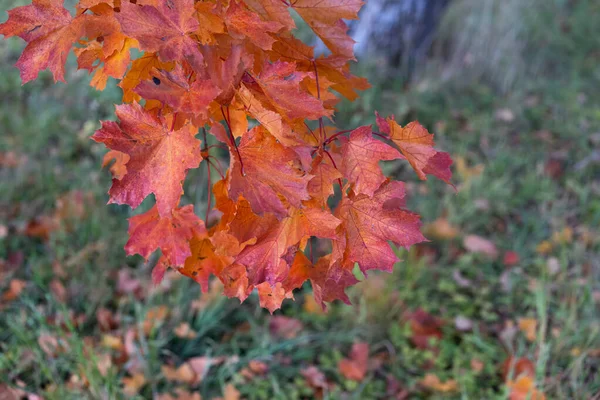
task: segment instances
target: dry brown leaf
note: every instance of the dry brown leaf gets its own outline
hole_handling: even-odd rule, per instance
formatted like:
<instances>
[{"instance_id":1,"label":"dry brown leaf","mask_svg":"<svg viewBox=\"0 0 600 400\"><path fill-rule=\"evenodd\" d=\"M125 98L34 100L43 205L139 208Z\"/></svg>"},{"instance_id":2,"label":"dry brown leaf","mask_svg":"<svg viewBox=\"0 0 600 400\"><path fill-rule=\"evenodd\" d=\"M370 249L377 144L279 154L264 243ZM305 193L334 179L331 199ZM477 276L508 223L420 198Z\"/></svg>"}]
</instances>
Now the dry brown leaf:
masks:
<instances>
[{"instance_id":1,"label":"dry brown leaf","mask_svg":"<svg viewBox=\"0 0 600 400\"><path fill-rule=\"evenodd\" d=\"M174 395L167 393L160 394L157 396L157 400L203 400L200 394L196 392L192 393L183 388L177 388Z\"/></svg>"},{"instance_id":2,"label":"dry brown leaf","mask_svg":"<svg viewBox=\"0 0 600 400\"><path fill-rule=\"evenodd\" d=\"M149 335L152 330L157 326L163 323L167 316L169 312L169 310L166 306L162 305L162 306L153 307L147 311L144 321L143 326L143 330L146 335Z\"/></svg>"},{"instance_id":3,"label":"dry brown leaf","mask_svg":"<svg viewBox=\"0 0 600 400\"><path fill-rule=\"evenodd\" d=\"M303 329L303 324L298 319L282 316L272 316L269 322L269 328L272 335L279 338L291 339L297 336L299 332Z\"/></svg>"},{"instance_id":4,"label":"dry brown leaf","mask_svg":"<svg viewBox=\"0 0 600 400\"><path fill-rule=\"evenodd\" d=\"M421 309L418 309L407 316L407 319L410 323L412 334L410 340L418 349L428 349L431 347L430 340L434 338L441 339L443 335L443 333L441 329L443 325L443 321L439 318L432 315Z\"/></svg>"},{"instance_id":5,"label":"dry brown leaf","mask_svg":"<svg viewBox=\"0 0 600 400\"><path fill-rule=\"evenodd\" d=\"M139 373L135 373L130 377L123 377L122 379L123 389L123 393L128 396L132 397L136 395L139 391L145 384L146 380L143 374Z\"/></svg>"},{"instance_id":6,"label":"dry brown leaf","mask_svg":"<svg viewBox=\"0 0 600 400\"><path fill-rule=\"evenodd\" d=\"M105 347L116 350L120 350L124 349L124 343L121 337L116 336L112 335L106 334L102 336L102 345Z\"/></svg>"},{"instance_id":7,"label":"dry brown leaf","mask_svg":"<svg viewBox=\"0 0 600 400\"><path fill-rule=\"evenodd\" d=\"M566 226L563 230L556 232L553 233L551 239L554 244L567 244L572 242L573 240L573 232L572 228Z\"/></svg>"},{"instance_id":8,"label":"dry brown leaf","mask_svg":"<svg viewBox=\"0 0 600 400\"><path fill-rule=\"evenodd\" d=\"M454 157L456 171L461 178L464 185L469 185L472 179L478 177L483 173L485 168L483 164L479 164L472 167L468 166L465 158L461 156Z\"/></svg>"},{"instance_id":9,"label":"dry brown leaf","mask_svg":"<svg viewBox=\"0 0 600 400\"><path fill-rule=\"evenodd\" d=\"M537 320L533 318L519 318L518 323L519 329L524 333L526 338L531 342L535 341L536 339Z\"/></svg>"},{"instance_id":10,"label":"dry brown leaf","mask_svg":"<svg viewBox=\"0 0 600 400\"><path fill-rule=\"evenodd\" d=\"M516 359L512 355L503 363L502 370L503 376L506 381L511 375L511 369L512 371L512 377L526 376L535 377L535 366L533 362L527 358L523 357Z\"/></svg>"},{"instance_id":11,"label":"dry brown leaf","mask_svg":"<svg viewBox=\"0 0 600 400\"><path fill-rule=\"evenodd\" d=\"M55 278L50 282L49 287L54 296L58 301L65 304L68 298L68 294L66 289L60 280Z\"/></svg>"},{"instance_id":12,"label":"dry brown leaf","mask_svg":"<svg viewBox=\"0 0 600 400\"><path fill-rule=\"evenodd\" d=\"M13 279L10 281L9 288L2 294L2 302L9 302L14 300L20 296L26 285L25 281L18 279Z\"/></svg>"},{"instance_id":13,"label":"dry brown leaf","mask_svg":"<svg viewBox=\"0 0 600 400\"><path fill-rule=\"evenodd\" d=\"M353 344L351 352L350 358L345 358L339 361L338 368L341 374L347 379L361 382L366 376L369 351L369 347L367 343L363 342L358 342Z\"/></svg>"},{"instance_id":14,"label":"dry brown leaf","mask_svg":"<svg viewBox=\"0 0 600 400\"><path fill-rule=\"evenodd\" d=\"M105 308L99 308L96 313L96 319L102 331L109 331L113 330L117 328L119 324L117 317L109 310Z\"/></svg>"},{"instance_id":15,"label":"dry brown leaf","mask_svg":"<svg viewBox=\"0 0 600 400\"><path fill-rule=\"evenodd\" d=\"M192 339L196 337L196 332L192 330L189 324L185 322L182 322L181 324L177 326L174 330L175 335L180 338L187 339Z\"/></svg>"},{"instance_id":16,"label":"dry brown leaf","mask_svg":"<svg viewBox=\"0 0 600 400\"><path fill-rule=\"evenodd\" d=\"M174 381L182 383L188 383L190 384L196 380L196 374L195 372L189 363L185 362L177 368L165 365L161 366L161 371L166 379L170 381Z\"/></svg>"},{"instance_id":17,"label":"dry brown leaf","mask_svg":"<svg viewBox=\"0 0 600 400\"><path fill-rule=\"evenodd\" d=\"M484 367L484 363L480 360L476 358L472 358L470 362L471 369L476 373L478 373L482 371Z\"/></svg>"},{"instance_id":18,"label":"dry brown leaf","mask_svg":"<svg viewBox=\"0 0 600 400\"><path fill-rule=\"evenodd\" d=\"M214 400L240 400L241 396L240 392L232 385L234 384L227 384L224 388L223 393L223 397L221 398L217 398Z\"/></svg>"},{"instance_id":19,"label":"dry brown leaf","mask_svg":"<svg viewBox=\"0 0 600 400\"><path fill-rule=\"evenodd\" d=\"M426 388L437 392L446 393L452 393L458 391L458 385L457 381L452 379L442 382L438 376L434 374L426 374L424 378L420 382L421 385Z\"/></svg>"},{"instance_id":20,"label":"dry brown leaf","mask_svg":"<svg viewBox=\"0 0 600 400\"><path fill-rule=\"evenodd\" d=\"M303 311L309 314L325 315L326 313L321 306L316 301L313 296L312 296L306 295L308 296L304 296Z\"/></svg>"},{"instance_id":21,"label":"dry brown leaf","mask_svg":"<svg viewBox=\"0 0 600 400\"><path fill-rule=\"evenodd\" d=\"M535 388L535 383L534 379L530 376L526 375L521 375L514 381L508 381L507 384L510 390L509 396L509 400L545 400L546 398L544 394Z\"/></svg>"},{"instance_id":22,"label":"dry brown leaf","mask_svg":"<svg viewBox=\"0 0 600 400\"><path fill-rule=\"evenodd\" d=\"M460 232L460 230L449 222L447 218L441 217L423 227L423 232L426 237L438 240L451 240L457 237Z\"/></svg>"},{"instance_id":23,"label":"dry brown leaf","mask_svg":"<svg viewBox=\"0 0 600 400\"><path fill-rule=\"evenodd\" d=\"M112 366L112 360L110 355L108 354L102 354L96 356L96 366L102 377L107 375L109 370Z\"/></svg>"},{"instance_id":24,"label":"dry brown leaf","mask_svg":"<svg viewBox=\"0 0 600 400\"><path fill-rule=\"evenodd\" d=\"M41 348L45 354L51 357L56 357L58 354L67 352L69 349L68 344L63 340L65 339L57 338L49 334L44 333L38 336L38 343Z\"/></svg>"},{"instance_id":25,"label":"dry brown leaf","mask_svg":"<svg viewBox=\"0 0 600 400\"><path fill-rule=\"evenodd\" d=\"M547 240L545 240L541 242L536 246L536 252L541 255L545 255L549 254L552 250L553 246L551 242Z\"/></svg>"},{"instance_id":26,"label":"dry brown leaf","mask_svg":"<svg viewBox=\"0 0 600 400\"><path fill-rule=\"evenodd\" d=\"M468 252L485 254L486 255L493 259L498 258L498 250L493 242L480 236L474 235L467 235L464 239L463 244L465 248Z\"/></svg>"},{"instance_id":27,"label":"dry brown leaf","mask_svg":"<svg viewBox=\"0 0 600 400\"><path fill-rule=\"evenodd\" d=\"M312 388L319 389L326 389L328 385L327 386L327 381L325 375L315 366L311 366L303 369L299 373L305 378L307 382Z\"/></svg>"}]
</instances>

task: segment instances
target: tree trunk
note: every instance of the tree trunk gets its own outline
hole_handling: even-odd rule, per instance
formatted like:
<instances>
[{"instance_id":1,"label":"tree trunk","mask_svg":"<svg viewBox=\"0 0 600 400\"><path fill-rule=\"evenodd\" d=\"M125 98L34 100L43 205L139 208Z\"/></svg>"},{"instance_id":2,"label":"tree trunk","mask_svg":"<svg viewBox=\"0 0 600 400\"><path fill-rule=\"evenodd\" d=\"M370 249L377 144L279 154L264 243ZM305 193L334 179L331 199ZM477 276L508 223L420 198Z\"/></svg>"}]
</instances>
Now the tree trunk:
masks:
<instances>
[{"instance_id":1,"label":"tree trunk","mask_svg":"<svg viewBox=\"0 0 600 400\"><path fill-rule=\"evenodd\" d=\"M399 68L408 81L416 68L427 55L440 19L451 0L367 0L361 11L359 20L351 24L351 35L357 42L355 49L357 56L363 60L370 59L389 67Z\"/></svg>"}]
</instances>

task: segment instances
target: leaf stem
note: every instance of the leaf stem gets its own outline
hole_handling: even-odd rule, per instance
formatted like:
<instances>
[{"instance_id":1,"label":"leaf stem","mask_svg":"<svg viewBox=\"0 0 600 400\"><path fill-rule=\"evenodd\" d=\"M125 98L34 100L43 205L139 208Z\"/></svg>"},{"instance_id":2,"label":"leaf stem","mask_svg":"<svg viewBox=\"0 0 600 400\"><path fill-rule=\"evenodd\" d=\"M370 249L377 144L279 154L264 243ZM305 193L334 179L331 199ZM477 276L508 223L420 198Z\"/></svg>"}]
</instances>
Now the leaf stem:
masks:
<instances>
[{"instance_id":1,"label":"leaf stem","mask_svg":"<svg viewBox=\"0 0 600 400\"><path fill-rule=\"evenodd\" d=\"M202 128L204 143L204 149L208 154L206 158L207 164L206 162L207 168L207 186L208 184L207 193L207 203L205 217L205 226L209 225L208 224L208 220L209 214L211 207L211 200L212 196L211 189L212 188L211 181L211 167L209 150L207 138L206 129Z\"/></svg>"},{"instance_id":2,"label":"leaf stem","mask_svg":"<svg viewBox=\"0 0 600 400\"><path fill-rule=\"evenodd\" d=\"M317 97L320 101L321 100L320 89L319 76L317 66L315 61L313 58L312 63L315 75L317 90ZM319 117L319 127L321 135L323 141L324 143L326 139L324 129L323 121L323 117Z\"/></svg>"},{"instance_id":3,"label":"leaf stem","mask_svg":"<svg viewBox=\"0 0 600 400\"><path fill-rule=\"evenodd\" d=\"M233 135L230 123L228 116L229 116L229 109L227 113L227 118L226 116L222 105L221 107L221 112L224 119L227 125L228 129L229 137L231 144L235 149L239 159L241 168L240 171L241 175L245 177L243 160L239 151L237 144Z\"/></svg>"},{"instance_id":4,"label":"leaf stem","mask_svg":"<svg viewBox=\"0 0 600 400\"><path fill-rule=\"evenodd\" d=\"M333 158L329 152L328 150L324 149L324 153L328 156L332 163L334 167L334 168L339 170ZM338 182L340 186L340 190L342 190L343 186L342 183L341 178L338 178Z\"/></svg>"}]
</instances>

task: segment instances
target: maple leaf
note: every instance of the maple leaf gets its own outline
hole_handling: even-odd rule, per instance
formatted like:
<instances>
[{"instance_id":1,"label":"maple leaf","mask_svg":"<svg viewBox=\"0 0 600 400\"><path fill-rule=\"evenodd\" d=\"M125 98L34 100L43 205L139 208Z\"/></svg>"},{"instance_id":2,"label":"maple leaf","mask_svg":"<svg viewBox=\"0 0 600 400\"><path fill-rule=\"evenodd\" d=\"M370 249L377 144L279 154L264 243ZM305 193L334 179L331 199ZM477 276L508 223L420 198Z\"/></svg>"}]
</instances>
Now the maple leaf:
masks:
<instances>
[{"instance_id":1,"label":"maple leaf","mask_svg":"<svg viewBox=\"0 0 600 400\"><path fill-rule=\"evenodd\" d=\"M142 50L150 52L157 52L162 61L185 60L189 62L195 70L203 70L203 57L194 39L189 36L199 28L199 22L194 16L194 0L170 0L168 1L160 1L157 6L143 5L138 5L127 2L122 3L120 12L115 15L121 25L123 33L130 37L137 39Z\"/></svg>"},{"instance_id":2,"label":"maple leaf","mask_svg":"<svg viewBox=\"0 0 600 400\"><path fill-rule=\"evenodd\" d=\"M269 53L272 60L277 60L296 63L298 71L309 71L313 72L317 70L316 75L327 78L331 83L331 89L336 91L348 99L352 101L358 97L357 90L365 90L371 87L366 79L355 76L350 73L347 57L331 55L327 57L314 58L314 49L301 41L290 35L284 36L280 35L278 41L273 45L273 49Z\"/></svg>"},{"instance_id":3,"label":"maple leaf","mask_svg":"<svg viewBox=\"0 0 600 400\"><path fill-rule=\"evenodd\" d=\"M297 157L294 151L276 142L275 138L259 126L254 128L243 136L239 146L239 151L243 165L243 172L241 163L236 154L232 150L229 193L236 200L241 194L250 204L254 212L260 214L271 212L281 217L287 214L286 208L277 194L281 194L292 206L301 207L301 200L308 200L307 183L313 177L294 167Z\"/></svg>"},{"instance_id":4,"label":"maple leaf","mask_svg":"<svg viewBox=\"0 0 600 400\"><path fill-rule=\"evenodd\" d=\"M403 128L391 117L383 120L377 113L377 124L382 132L389 135L392 140L400 149L403 154L417 173L420 179L426 180L426 174L431 174L435 176L449 184L452 174L449 168L452 163L450 156L446 153L437 151L434 147L434 135L429 133L422 125L415 121L410 123Z\"/></svg>"},{"instance_id":5,"label":"maple leaf","mask_svg":"<svg viewBox=\"0 0 600 400\"><path fill-rule=\"evenodd\" d=\"M307 258L305 254L299 251L297 252L287 277L283 284L284 288L289 292L297 288L300 288L306 280L310 280L313 290L316 303L326 310L325 302L331 302L338 299L347 304L351 303L345 292L346 287L355 285L358 281L349 270L341 267L340 263L331 263L331 259L330 255L322 257L314 264Z\"/></svg>"},{"instance_id":6,"label":"maple leaf","mask_svg":"<svg viewBox=\"0 0 600 400\"><path fill-rule=\"evenodd\" d=\"M369 347L368 343L362 342L355 342L352 347L350 358L345 358L339 361L338 368L341 374L347 379L355 380L359 382L363 380L367 372L369 353Z\"/></svg>"},{"instance_id":7,"label":"maple leaf","mask_svg":"<svg viewBox=\"0 0 600 400\"><path fill-rule=\"evenodd\" d=\"M307 189L312 201L319 206L323 208L327 206L327 202L330 196L334 194L334 188L332 183L338 179L342 179L343 175L336 168L324 161L323 156L318 156L313 161L311 170L311 174L313 177L308 184Z\"/></svg>"},{"instance_id":8,"label":"maple leaf","mask_svg":"<svg viewBox=\"0 0 600 400\"><path fill-rule=\"evenodd\" d=\"M113 179L113 184L109 192L111 203L128 204L135 209L150 192L155 194L159 214L166 217L177 205L182 192L182 183L189 168L197 168L202 158L200 151L200 141L194 138L197 129L189 124L176 131L171 130L166 120L157 118L148 113L137 102L130 105L121 105L116 107L116 114L120 120L120 124L110 121L102 121L102 127L91 138L96 141L104 143L108 148L127 154L130 158L127 164L127 174L120 180Z\"/></svg>"},{"instance_id":9,"label":"maple leaf","mask_svg":"<svg viewBox=\"0 0 600 400\"><path fill-rule=\"evenodd\" d=\"M0 33L6 37L18 36L28 43L16 65L19 69L23 84L35 79L40 71L49 68L53 74L54 80L64 82L64 68L68 54L75 41L82 35L84 28L84 18L90 16L84 16L73 19L70 13L62 6L63 0L34 0L31 5L18 7L8 11L9 17L7 21L0 25Z\"/></svg>"},{"instance_id":10,"label":"maple leaf","mask_svg":"<svg viewBox=\"0 0 600 400\"><path fill-rule=\"evenodd\" d=\"M174 111L181 112L206 117L207 109L210 102L216 98L220 91L208 80L197 79L193 82L189 83L188 79L181 65L177 64L171 72L153 70L151 73L154 79L143 81L133 90L145 99L155 99L172 107Z\"/></svg>"},{"instance_id":11,"label":"maple leaf","mask_svg":"<svg viewBox=\"0 0 600 400\"><path fill-rule=\"evenodd\" d=\"M201 236L207 234L203 223L194 213L192 204L172 210L168 216L160 216L156 206L145 213L129 218L129 232L130 238L125 247L127 254L139 254L147 259L156 249L160 248L166 258L171 265L183 265L191 253L189 242L194 236Z\"/></svg>"},{"instance_id":12,"label":"maple leaf","mask_svg":"<svg viewBox=\"0 0 600 400\"><path fill-rule=\"evenodd\" d=\"M385 183L374 193L373 197L363 194L344 196L334 215L343 221L339 229L341 235L336 241L342 250L341 254L336 254L336 258L343 258L344 265L357 262L363 272L373 269L379 269L390 272L397 258L388 241L407 248L412 245L425 240L419 229L421 225L419 216L401 208L405 192L403 183L395 181Z\"/></svg>"},{"instance_id":13,"label":"maple leaf","mask_svg":"<svg viewBox=\"0 0 600 400\"><path fill-rule=\"evenodd\" d=\"M126 165L129 160L129 155L113 150L109 150L105 155L103 159L102 167L107 167L114 158L115 162L109 169L114 179L121 180L126 173L127 173L127 169Z\"/></svg>"},{"instance_id":14,"label":"maple leaf","mask_svg":"<svg viewBox=\"0 0 600 400\"><path fill-rule=\"evenodd\" d=\"M257 286L260 306L268 309L272 315L275 310L280 308L283 301L286 297L286 291L282 286L281 282L272 285L267 282L263 282Z\"/></svg>"},{"instance_id":15,"label":"maple leaf","mask_svg":"<svg viewBox=\"0 0 600 400\"><path fill-rule=\"evenodd\" d=\"M224 288L224 294L229 297L237 297L242 302L247 298L254 288L253 286L249 286L246 268L239 264L233 264L223 269L218 278L223 282Z\"/></svg>"},{"instance_id":16,"label":"maple leaf","mask_svg":"<svg viewBox=\"0 0 600 400\"><path fill-rule=\"evenodd\" d=\"M341 95L353 101L369 84L350 72L354 44L344 20L357 18L362 0L238 0L222 1L170 0L79 0L75 5L76 15L72 17L59 0L33 0L32 4L9 11L9 19L0 25L0 35L21 37L28 43L17 64L24 82L34 79L42 69L50 68L55 80L64 80L65 57L74 45L79 68L94 74L90 85L102 91L110 78L120 79L124 104L115 107L119 122L104 121L92 138L110 149L103 161L113 175L109 202L137 207L151 193L157 202L150 211L131 218L126 252L147 257L158 248L163 253L152 272L153 282L159 282L169 267L195 280L207 292L212 274L226 296L244 299L257 288L260 304L272 312L308 280L312 285L316 305L338 299L350 303L344 289L357 283L352 271L356 262L364 272L376 268L389 271L397 259L388 242L407 247L422 240L419 216L404 209L404 184L385 179L378 162L406 157L422 180L428 173L450 182L450 156L434 149L433 136L416 122L401 128L392 118L376 118L382 134L373 133L369 127L341 131L324 119L331 119ZM188 169L198 167L204 157L207 161L208 209L214 196L216 210L206 209L209 232L190 206L178 207ZM295 38L291 7L330 49L332 54L315 58L314 48ZM222 144L201 145L195 134L206 124L216 139L230 147L229 170L210 150ZM331 241L332 251L328 253L325 246L315 246L318 259L314 264L303 254L310 239L311 255L317 239ZM341 198L333 214L330 208L338 184ZM216 170L222 178L212 186L211 172ZM132 48L141 50L140 58L132 60ZM372 135L393 141L400 151ZM318 131L307 120L319 121Z\"/></svg>"},{"instance_id":17,"label":"maple leaf","mask_svg":"<svg viewBox=\"0 0 600 400\"><path fill-rule=\"evenodd\" d=\"M238 256L235 262L248 266L250 283L255 284L266 281L272 284L283 281L287 276L289 269L288 263L282 258L291 246L298 245L304 247L303 243L311 236L333 239L336 235L336 228L341 222L328 211L314 208L307 209L296 209L292 214L275 225L259 239L258 243L244 248Z\"/></svg>"},{"instance_id":18,"label":"maple leaf","mask_svg":"<svg viewBox=\"0 0 600 400\"><path fill-rule=\"evenodd\" d=\"M170 70L174 67L174 63L171 62L167 63L160 61L156 53L146 53L141 57L133 61L131 67L122 80L119 85L123 90L123 102L128 103L135 101L139 101L141 98L134 90L141 82L152 78L151 74L154 69L166 71Z\"/></svg>"},{"instance_id":19,"label":"maple leaf","mask_svg":"<svg viewBox=\"0 0 600 400\"><path fill-rule=\"evenodd\" d=\"M352 131L348 140L343 143L341 150L342 160L341 171L345 178L350 182L354 184L353 191L357 193L365 193L371 197L386 179L383 174L379 165L379 161L397 159L402 157L397 150L381 141L375 140L372 135L372 128L369 126L363 126Z\"/></svg>"},{"instance_id":20,"label":"maple leaf","mask_svg":"<svg viewBox=\"0 0 600 400\"><path fill-rule=\"evenodd\" d=\"M268 33L276 33L284 26L276 21L263 21L258 14L245 9L234 1L232 1L225 17L225 21L230 34L235 38L241 38L248 37L250 41L263 50L270 50L276 39Z\"/></svg>"},{"instance_id":21,"label":"maple leaf","mask_svg":"<svg viewBox=\"0 0 600 400\"><path fill-rule=\"evenodd\" d=\"M185 262L182 268L178 269L180 273L193 279L200 284L203 292L208 292L209 288L209 279L211 275L219 276L225 267L231 264L232 258L215 254L215 249L208 237L196 236L189 243L191 253Z\"/></svg>"},{"instance_id":22,"label":"maple leaf","mask_svg":"<svg viewBox=\"0 0 600 400\"><path fill-rule=\"evenodd\" d=\"M259 77L253 78L269 101L271 107L278 112L291 120L300 118L316 120L322 117L327 117L332 115L332 111L324 108L322 102L308 93L300 89L298 84L311 74L304 72L298 72L294 64L282 62L276 62L265 67Z\"/></svg>"},{"instance_id":23,"label":"maple leaf","mask_svg":"<svg viewBox=\"0 0 600 400\"><path fill-rule=\"evenodd\" d=\"M207 64L206 73L211 82L221 90L221 92L215 101L223 105L229 105L241 81L243 74L252 65L253 57L244 50L242 46L236 45L231 47L229 55L225 58L216 48L209 46L204 46L202 50Z\"/></svg>"},{"instance_id":24,"label":"maple leaf","mask_svg":"<svg viewBox=\"0 0 600 400\"><path fill-rule=\"evenodd\" d=\"M353 48L354 41L347 34L348 28L342 19L358 19L358 12L364 3L362 0L297 0L293 2L293 7L303 19L323 41L323 42L332 52L335 56L342 56L348 59L354 59Z\"/></svg>"},{"instance_id":25,"label":"maple leaf","mask_svg":"<svg viewBox=\"0 0 600 400\"><path fill-rule=\"evenodd\" d=\"M288 30L292 30L296 28L294 21L290 14L287 6L284 2L268 0L245 0L246 5L261 16L264 20L272 20L277 22L284 26Z\"/></svg>"}]
</instances>

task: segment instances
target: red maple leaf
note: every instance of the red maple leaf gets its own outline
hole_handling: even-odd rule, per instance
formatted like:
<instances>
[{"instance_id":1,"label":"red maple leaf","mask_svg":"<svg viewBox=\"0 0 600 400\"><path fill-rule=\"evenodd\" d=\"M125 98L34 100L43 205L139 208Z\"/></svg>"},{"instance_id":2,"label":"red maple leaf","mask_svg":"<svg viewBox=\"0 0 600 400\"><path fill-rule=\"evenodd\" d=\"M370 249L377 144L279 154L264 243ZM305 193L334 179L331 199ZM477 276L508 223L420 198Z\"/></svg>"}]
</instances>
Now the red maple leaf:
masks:
<instances>
[{"instance_id":1,"label":"red maple leaf","mask_svg":"<svg viewBox=\"0 0 600 400\"><path fill-rule=\"evenodd\" d=\"M159 215L167 216L177 205L182 192L182 183L188 169L197 167L202 159L199 140L194 138L197 129L188 124L175 132L171 129L167 120L155 117L146 111L137 102L130 105L121 105L116 107L116 113L120 120L120 124L110 121L103 121L102 126L92 137L95 141L104 143L108 148L127 154L130 158L127 164L127 174L120 180L113 179L113 184L109 192L111 203L127 204L135 208L151 193L155 194Z\"/></svg>"},{"instance_id":2,"label":"red maple leaf","mask_svg":"<svg viewBox=\"0 0 600 400\"><path fill-rule=\"evenodd\" d=\"M157 6L145 5L138 5L125 1L121 5L121 11L115 15L122 27L122 31L128 36L138 40L142 50L150 52L157 52L163 61L184 60L188 62L197 70L202 70L203 64L203 57L196 41L190 36L199 28L199 22L194 16L194 0L169 0L167 1L158 1Z\"/></svg>"},{"instance_id":3,"label":"red maple leaf","mask_svg":"<svg viewBox=\"0 0 600 400\"><path fill-rule=\"evenodd\" d=\"M160 248L170 265L182 265L191 254L189 242L193 237L207 234L203 223L194 213L192 204L172 210L169 215L160 216L156 206L144 213L130 218L129 231L130 238L125 247L127 254L139 254L147 259L156 249Z\"/></svg>"},{"instance_id":4,"label":"red maple leaf","mask_svg":"<svg viewBox=\"0 0 600 400\"><path fill-rule=\"evenodd\" d=\"M372 269L380 269L391 273L393 265L398 259L388 242L392 242L400 246L407 247L425 240L420 231L421 222L418 215L401 208L401 202L405 194L403 182L392 181L386 183L375 192L373 197L363 194L344 196L335 214L343 222L339 229L340 234L337 240L338 252L333 254L341 259L344 265L357 262L363 272Z\"/></svg>"}]
</instances>

